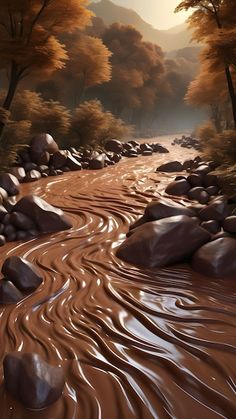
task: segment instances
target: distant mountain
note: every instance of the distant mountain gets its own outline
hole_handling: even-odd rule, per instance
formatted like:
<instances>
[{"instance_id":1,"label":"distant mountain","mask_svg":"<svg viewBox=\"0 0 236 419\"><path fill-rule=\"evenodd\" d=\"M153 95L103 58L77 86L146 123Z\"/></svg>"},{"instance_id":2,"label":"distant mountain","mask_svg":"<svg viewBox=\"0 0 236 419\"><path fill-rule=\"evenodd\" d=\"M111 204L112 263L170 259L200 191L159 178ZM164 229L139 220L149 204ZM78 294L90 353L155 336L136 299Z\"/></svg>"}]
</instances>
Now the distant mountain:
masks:
<instances>
[{"instance_id":1,"label":"distant mountain","mask_svg":"<svg viewBox=\"0 0 236 419\"><path fill-rule=\"evenodd\" d=\"M187 25L184 23L168 30L160 30L156 29L151 25L143 20L134 10L116 5L111 0L101 0L98 2L92 2L89 7L98 17L102 18L105 24L109 25L115 22L118 22L126 25L130 24L137 28L142 34L145 40L160 45L164 51L170 51L184 48L190 46L191 34L187 29Z\"/></svg>"}]
</instances>

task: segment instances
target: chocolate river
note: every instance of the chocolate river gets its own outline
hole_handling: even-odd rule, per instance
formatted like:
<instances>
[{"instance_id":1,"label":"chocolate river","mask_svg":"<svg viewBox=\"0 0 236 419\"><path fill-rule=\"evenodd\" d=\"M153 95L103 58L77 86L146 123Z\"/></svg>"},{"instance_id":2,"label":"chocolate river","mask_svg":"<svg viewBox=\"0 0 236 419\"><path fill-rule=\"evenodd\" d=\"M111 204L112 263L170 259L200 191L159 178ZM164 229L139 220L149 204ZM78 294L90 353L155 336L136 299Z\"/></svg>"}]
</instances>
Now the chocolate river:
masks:
<instances>
[{"instance_id":1,"label":"chocolate river","mask_svg":"<svg viewBox=\"0 0 236 419\"><path fill-rule=\"evenodd\" d=\"M225 279L213 280L196 274L185 264L158 270L147 270L128 265L116 258L115 251L124 238L130 223L143 213L143 209L152 198L163 192L173 175L155 173L156 167L171 157L183 160L193 153L178 147L168 155L157 155L126 160L100 171L71 172L57 178L43 179L33 184L22 185L22 194L34 193L44 198L50 203L63 209L73 223L72 230L38 238L27 242L9 243L1 249L1 264L7 256L20 255L35 263L44 275L44 282L37 291L17 305L0 307L0 351L1 383L3 379L2 361L6 353L12 351L38 352L48 363L63 366L66 377L66 385L62 397L53 405L42 411L33 412L27 410L7 393L2 383L0 391L0 419L145 419L154 418L199 419L236 418L236 370L235 366L236 348L236 281Z\"/></svg>"}]
</instances>

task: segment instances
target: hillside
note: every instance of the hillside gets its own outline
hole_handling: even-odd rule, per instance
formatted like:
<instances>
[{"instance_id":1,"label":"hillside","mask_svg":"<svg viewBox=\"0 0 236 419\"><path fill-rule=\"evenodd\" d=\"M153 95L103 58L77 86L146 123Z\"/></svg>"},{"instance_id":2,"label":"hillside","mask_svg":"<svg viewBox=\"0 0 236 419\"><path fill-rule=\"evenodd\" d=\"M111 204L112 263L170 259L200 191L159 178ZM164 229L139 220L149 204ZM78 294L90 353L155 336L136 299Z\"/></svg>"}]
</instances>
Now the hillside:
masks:
<instances>
[{"instance_id":1,"label":"hillside","mask_svg":"<svg viewBox=\"0 0 236 419\"><path fill-rule=\"evenodd\" d=\"M155 43L161 46L164 51L170 51L184 48L190 46L191 33L187 29L185 24L179 25L169 30L158 30L146 22L134 11L130 9L116 5L109 0L101 0L97 3L92 2L89 7L98 17L102 18L105 24L109 25L115 22L119 22L123 24L130 24L136 27L142 34L145 40Z\"/></svg>"}]
</instances>

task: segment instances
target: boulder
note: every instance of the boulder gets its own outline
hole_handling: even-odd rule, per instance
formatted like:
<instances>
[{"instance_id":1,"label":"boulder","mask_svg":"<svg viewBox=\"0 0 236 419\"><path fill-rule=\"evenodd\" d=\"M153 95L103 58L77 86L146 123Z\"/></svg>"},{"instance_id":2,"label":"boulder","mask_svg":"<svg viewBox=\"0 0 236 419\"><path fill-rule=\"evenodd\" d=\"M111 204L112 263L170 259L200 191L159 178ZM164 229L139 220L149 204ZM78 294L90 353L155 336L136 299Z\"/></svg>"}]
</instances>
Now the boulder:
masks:
<instances>
[{"instance_id":1,"label":"boulder","mask_svg":"<svg viewBox=\"0 0 236 419\"><path fill-rule=\"evenodd\" d=\"M23 299L23 295L21 293L15 286L12 282L5 280L0 280L0 304L9 304L16 303L22 300Z\"/></svg>"},{"instance_id":2,"label":"boulder","mask_svg":"<svg viewBox=\"0 0 236 419\"><path fill-rule=\"evenodd\" d=\"M13 283L16 287L22 291L32 291L36 290L41 283L42 283L43 279L39 271L35 267L34 265L23 258L18 256L11 256L4 261L2 268L2 272L5 277Z\"/></svg>"},{"instance_id":3,"label":"boulder","mask_svg":"<svg viewBox=\"0 0 236 419\"><path fill-rule=\"evenodd\" d=\"M39 180L42 177L40 172L37 170L36 170L33 169L28 172L27 173L25 179L24 177L24 182L31 182Z\"/></svg>"},{"instance_id":4,"label":"boulder","mask_svg":"<svg viewBox=\"0 0 236 419\"><path fill-rule=\"evenodd\" d=\"M6 239L5 238L1 233L0 238L0 247L4 246L6 242Z\"/></svg>"},{"instance_id":5,"label":"boulder","mask_svg":"<svg viewBox=\"0 0 236 419\"><path fill-rule=\"evenodd\" d=\"M55 169L59 169L66 165L67 163L67 158L69 154L68 151L63 150L59 150L51 156L51 163L54 167Z\"/></svg>"},{"instance_id":6,"label":"boulder","mask_svg":"<svg viewBox=\"0 0 236 419\"><path fill-rule=\"evenodd\" d=\"M103 169L105 165L105 160L106 156L105 154L101 154L96 157L91 159L89 162L89 169L94 170L96 170Z\"/></svg>"},{"instance_id":7,"label":"boulder","mask_svg":"<svg viewBox=\"0 0 236 419\"><path fill-rule=\"evenodd\" d=\"M179 172L183 170L183 167L181 163L177 161L170 161L158 167L156 171L167 172L171 173L172 172Z\"/></svg>"},{"instance_id":8,"label":"boulder","mask_svg":"<svg viewBox=\"0 0 236 419\"><path fill-rule=\"evenodd\" d=\"M150 222L137 228L130 237L126 239L118 249L116 254L121 259L129 263L150 268L157 267L162 267L171 264L182 262L189 257L201 246L210 240L211 236L207 231L199 226L196 221L185 215L166 218L156 221Z\"/></svg>"},{"instance_id":9,"label":"boulder","mask_svg":"<svg viewBox=\"0 0 236 419\"><path fill-rule=\"evenodd\" d=\"M6 190L4 188L0 187L0 204L2 204L6 202L8 198L8 194Z\"/></svg>"},{"instance_id":10,"label":"boulder","mask_svg":"<svg viewBox=\"0 0 236 419\"><path fill-rule=\"evenodd\" d=\"M0 222L2 222L8 212L4 206L0 205Z\"/></svg>"},{"instance_id":11,"label":"boulder","mask_svg":"<svg viewBox=\"0 0 236 419\"><path fill-rule=\"evenodd\" d=\"M20 188L20 184L18 180L15 176L10 173L3 173L1 174L0 175L0 187L4 189L8 194L10 196L16 195L19 194Z\"/></svg>"},{"instance_id":12,"label":"boulder","mask_svg":"<svg viewBox=\"0 0 236 419\"><path fill-rule=\"evenodd\" d=\"M202 274L208 276L217 278L222 277L236 277L236 260L235 256L236 252L236 239L229 237L223 237L210 242L206 244L196 251L193 257L192 261L192 265L193 269Z\"/></svg>"},{"instance_id":13,"label":"boulder","mask_svg":"<svg viewBox=\"0 0 236 419\"><path fill-rule=\"evenodd\" d=\"M201 195L201 193L205 191L205 189L203 187L199 186L197 187L195 187L189 190L188 194L188 198L191 200L194 200L199 201L199 199Z\"/></svg>"},{"instance_id":14,"label":"boulder","mask_svg":"<svg viewBox=\"0 0 236 419\"><path fill-rule=\"evenodd\" d=\"M65 216L62 210L52 206L45 201L41 198L33 195L28 195L19 200L13 208L13 212L20 212L27 216L31 218L41 233L49 233L63 230L70 229L72 226L69 220Z\"/></svg>"},{"instance_id":15,"label":"boulder","mask_svg":"<svg viewBox=\"0 0 236 419\"><path fill-rule=\"evenodd\" d=\"M191 186L194 187L203 186L203 183L204 177L200 175L196 174L192 174L188 176L187 179Z\"/></svg>"},{"instance_id":16,"label":"boulder","mask_svg":"<svg viewBox=\"0 0 236 419\"><path fill-rule=\"evenodd\" d=\"M217 195L219 192L219 187L217 186L210 186L206 188L206 192L211 196Z\"/></svg>"},{"instance_id":17,"label":"boulder","mask_svg":"<svg viewBox=\"0 0 236 419\"><path fill-rule=\"evenodd\" d=\"M209 187L214 186L218 187L219 185L219 181L217 176L213 174L209 173L204 177L204 185L206 188Z\"/></svg>"},{"instance_id":18,"label":"boulder","mask_svg":"<svg viewBox=\"0 0 236 419\"><path fill-rule=\"evenodd\" d=\"M46 133L42 133L33 137L30 143L30 150L29 150L32 161L39 165L47 165L49 161L50 158L50 154L53 154L60 150L59 149L57 144L54 140L52 136Z\"/></svg>"},{"instance_id":19,"label":"boulder","mask_svg":"<svg viewBox=\"0 0 236 419\"><path fill-rule=\"evenodd\" d=\"M212 200L209 204L209 205L202 209L199 213L199 217L204 221L213 220L220 221L224 220L227 216L229 212L229 209L227 203L227 198L223 197L217 197L216 199Z\"/></svg>"},{"instance_id":20,"label":"boulder","mask_svg":"<svg viewBox=\"0 0 236 419\"><path fill-rule=\"evenodd\" d=\"M211 171L211 169L208 165L204 164L201 164L198 168L194 169L193 173L201 175L203 175L203 176L207 174Z\"/></svg>"},{"instance_id":21,"label":"boulder","mask_svg":"<svg viewBox=\"0 0 236 419\"><path fill-rule=\"evenodd\" d=\"M105 144L105 148L108 152L109 151L119 154L123 151L123 145L120 141L115 139L110 139L112 140L108 140Z\"/></svg>"},{"instance_id":22,"label":"boulder","mask_svg":"<svg viewBox=\"0 0 236 419\"><path fill-rule=\"evenodd\" d=\"M182 180L174 181L169 184L166 189L165 192L170 195L174 195L179 196L186 195L189 191L191 187L187 180L183 179Z\"/></svg>"},{"instance_id":23,"label":"boulder","mask_svg":"<svg viewBox=\"0 0 236 419\"><path fill-rule=\"evenodd\" d=\"M66 167L67 167L72 171L80 170L82 169L82 165L81 164L76 158L71 155L68 155L67 159L66 160Z\"/></svg>"},{"instance_id":24,"label":"boulder","mask_svg":"<svg viewBox=\"0 0 236 419\"><path fill-rule=\"evenodd\" d=\"M129 228L132 229L137 227L147 222L151 221L155 221L161 219L179 215L185 215L193 218L196 214L194 211L177 203L170 199L166 198L160 198L159 200L150 202L146 208L143 216Z\"/></svg>"},{"instance_id":25,"label":"boulder","mask_svg":"<svg viewBox=\"0 0 236 419\"><path fill-rule=\"evenodd\" d=\"M210 221L205 221L201 223L201 227L206 229L209 232L214 235L220 232L221 228L221 227L220 223L215 220L208 220Z\"/></svg>"},{"instance_id":26,"label":"boulder","mask_svg":"<svg viewBox=\"0 0 236 419\"><path fill-rule=\"evenodd\" d=\"M20 212L12 212L11 215L10 213L9 222L15 226L15 228L25 231L36 228L36 226L34 222L33 222L31 218Z\"/></svg>"},{"instance_id":27,"label":"boulder","mask_svg":"<svg viewBox=\"0 0 236 419\"><path fill-rule=\"evenodd\" d=\"M232 234L236 234L236 215L231 215L233 216L226 217L223 222L222 225L223 229L227 232Z\"/></svg>"},{"instance_id":28,"label":"boulder","mask_svg":"<svg viewBox=\"0 0 236 419\"><path fill-rule=\"evenodd\" d=\"M154 143L153 146L153 151L161 154L169 153L169 150L161 145L157 143Z\"/></svg>"},{"instance_id":29,"label":"boulder","mask_svg":"<svg viewBox=\"0 0 236 419\"><path fill-rule=\"evenodd\" d=\"M11 169L10 167L9 173L10 173L15 176L18 180L20 182L22 182L24 179L26 175L24 167L12 167Z\"/></svg>"},{"instance_id":30,"label":"boulder","mask_svg":"<svg viewBox=\"0 0 236 419\"><path fill-rule=\"evenodd\" d=\"M38 409L43 409L47 407L58 400L62 393L65 383L64 373L62 368L53 366L47 363L36 353L31 353L13 352L7 354L4 359L3 364L5 386L8 392L15 398L22 402L26 408L35 410Z\"/></svg>"}]
</instances>

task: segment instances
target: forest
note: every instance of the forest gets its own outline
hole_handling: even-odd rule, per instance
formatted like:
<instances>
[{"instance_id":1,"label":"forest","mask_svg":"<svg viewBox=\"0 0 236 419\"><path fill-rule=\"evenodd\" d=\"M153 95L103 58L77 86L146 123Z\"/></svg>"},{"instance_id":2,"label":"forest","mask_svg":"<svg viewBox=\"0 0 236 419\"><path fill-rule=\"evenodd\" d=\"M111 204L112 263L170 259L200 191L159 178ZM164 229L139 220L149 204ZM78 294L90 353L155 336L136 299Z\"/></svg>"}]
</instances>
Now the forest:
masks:
<instances>
[{"instance_id":1,"label":"forest","mask_svg":"<svg viewBox=\"0 0 236 419\"><path fill-rule=\"evenodd\" d=\"M124 138L149 136L187 129L195 130L211 153L215 150L215 158L232 157L234 150L236 119L236 102L235 79L236 54L235 3L229 0L199 1L182 0L175 12L191 9L192 13L188 22L195 44L199 42L199 47L186 47L173 54L166 53L159 45L145 40L139 30L132 26L116 23L107 26L101 18L93 15L86 0L60 0L56 2L49 0L20 1L2 0L0 11L0 55L1 59L0 122L0 147L4 149L20 144L26 144L35 133L43 131L52 134L62 146L98 144L109 138ZM192 120L192 108L202 109L201 117Z\"/></svg>"}]
</instances>

